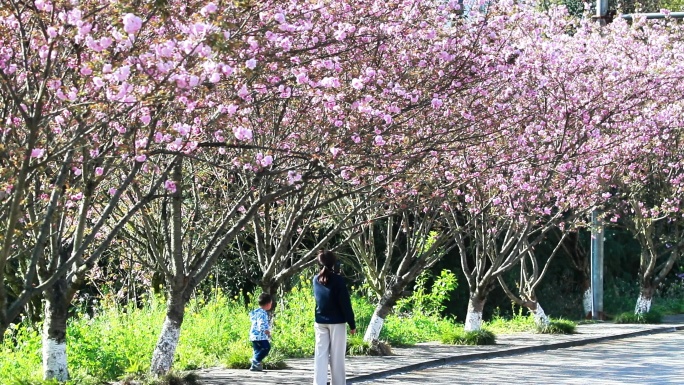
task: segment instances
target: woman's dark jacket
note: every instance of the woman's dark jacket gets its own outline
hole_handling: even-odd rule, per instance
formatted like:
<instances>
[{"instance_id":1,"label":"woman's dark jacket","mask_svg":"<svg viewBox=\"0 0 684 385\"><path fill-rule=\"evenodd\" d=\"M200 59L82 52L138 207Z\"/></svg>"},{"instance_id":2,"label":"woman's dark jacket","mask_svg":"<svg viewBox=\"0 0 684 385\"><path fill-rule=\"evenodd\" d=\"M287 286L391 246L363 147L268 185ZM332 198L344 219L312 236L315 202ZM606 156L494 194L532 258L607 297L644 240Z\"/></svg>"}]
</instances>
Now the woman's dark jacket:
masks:
<instances>
[{"instance_id":1,"label":"woman's dark jacket","mask_svg":"<svg viewBox=\"0 0 684 385\"><path fill-rule=\"evenodd\" d=\"M327 286L318 282L318 276L313 277L313 289L316 303L315 316L315 322L322 324L333 324L348 323L351 329L356 329L355 320L349 293L344 278L336 274L329 274Z\"/></svg>"}]
</instances>

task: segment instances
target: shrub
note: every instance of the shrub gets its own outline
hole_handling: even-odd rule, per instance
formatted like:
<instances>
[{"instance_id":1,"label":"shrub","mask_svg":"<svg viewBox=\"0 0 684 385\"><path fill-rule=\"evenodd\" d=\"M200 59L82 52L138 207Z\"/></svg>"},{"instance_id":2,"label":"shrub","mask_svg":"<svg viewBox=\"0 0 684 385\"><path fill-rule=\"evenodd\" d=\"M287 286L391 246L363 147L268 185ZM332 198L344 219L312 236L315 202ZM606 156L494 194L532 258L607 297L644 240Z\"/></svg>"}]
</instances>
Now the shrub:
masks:
<instances>
[{"instance_id":1,"label":"shrub","mask_svg":"<svg viewBox=\"0 0 684 385\"><path fill-rule=\"evenodd\" d=\"M430 270L424 270L416 279L412 296L398 300L395 307L397 312L402 312L419 313L429 315L440 315L446 308L445 304L451 297L451 293L457 288L457 279L455 274L449 270L443 269L438 277L434 277ZM433 280L432 287L428 291L428 281Z\"/></svg>"},{"instance_id":2,"label":"shrub","mask_svg":"<svg viewBox=\"0 0 684 385\"><path fill-rule=\"evenodd\" d=\"M494 333L485 329L481 329L477 331L466 331L461 328L452 328L443 332L441 342L445 344L456 345L492 345L496 344L496 338Z\"/></svg>"},{"instance_id":3,"label":"shrub","mask_svg":"<svg viewBox=\"0 0 684 385\"><path fill-rule=\"evenodd\" d=\"M538 333L549 334L575 334L577 324L573 321L562 319L557 319L555 320L551 320L549 324L543 327L538 327L537 330Z\"/></svg>"},{"instance_id":4,"label":"shrub","mask_svg":"<svg viewBox=\"0 0 684 385\"><path fill-rule=\"evenodd\" d=\"M362 337L358 335L348 336L346 348L346 353L349 355L370 355L371 351L371 343L364 341Z\"/></svg>"},{"instance_id":5,"label":"shrub","mask_svg":"<svg viewBox=\"0 0 684 385\"><path fill-rule=\"evenodd\" d=\"M636 314L632 312L628 312L622 313L615 317L614 322L620 324L657 324L662 322L662 315L659 311L652 310L651 312L645 313Z\"/></svg>"}]
</instances>

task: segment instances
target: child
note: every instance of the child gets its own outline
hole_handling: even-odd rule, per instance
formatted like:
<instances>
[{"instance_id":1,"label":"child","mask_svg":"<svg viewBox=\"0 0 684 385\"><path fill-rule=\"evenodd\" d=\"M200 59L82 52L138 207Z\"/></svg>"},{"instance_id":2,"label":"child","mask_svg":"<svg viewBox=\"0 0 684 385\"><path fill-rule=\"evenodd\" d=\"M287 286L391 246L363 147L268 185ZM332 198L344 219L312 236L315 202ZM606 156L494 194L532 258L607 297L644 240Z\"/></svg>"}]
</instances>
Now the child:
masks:
<instances>
[{"instance_id":1,"label":"child","mask_svg":"<svg viewBox=\"0 0 684 385\"><path fill-rule=\"evenodd\" d=\"M262 361L267 356L270 351L271 347L269 340L271 335L268 315L267 312L272 308L272 298L268 293L262 293L257 300L260 307L254 310L249 313L251 323L250 336L254 352L251 364L250 371L263 371Z\"/></svg>"}]
</instances>

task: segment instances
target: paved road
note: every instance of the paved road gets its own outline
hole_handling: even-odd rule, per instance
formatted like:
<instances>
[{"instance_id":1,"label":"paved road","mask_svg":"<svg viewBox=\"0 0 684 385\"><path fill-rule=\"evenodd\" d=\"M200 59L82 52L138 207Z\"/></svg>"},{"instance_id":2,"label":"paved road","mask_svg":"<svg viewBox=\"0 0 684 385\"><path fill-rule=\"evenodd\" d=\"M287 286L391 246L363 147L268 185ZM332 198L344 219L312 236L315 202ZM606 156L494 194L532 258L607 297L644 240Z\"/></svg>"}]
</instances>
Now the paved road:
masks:
<instances>
[{"instance_id":1,"label":"paved road","mask_svg":"<svg viewBox=\"0 0 684 385\"><path fill-rule=\"evenodd\" d=\"M684 332L676 332L650 335L545 352L482 360L461 364L433 368L389 377L357 384L426 384L437 385L470 384L603 384L607 385L640 384L684 384Z\"/></svg>"}]
</instances>

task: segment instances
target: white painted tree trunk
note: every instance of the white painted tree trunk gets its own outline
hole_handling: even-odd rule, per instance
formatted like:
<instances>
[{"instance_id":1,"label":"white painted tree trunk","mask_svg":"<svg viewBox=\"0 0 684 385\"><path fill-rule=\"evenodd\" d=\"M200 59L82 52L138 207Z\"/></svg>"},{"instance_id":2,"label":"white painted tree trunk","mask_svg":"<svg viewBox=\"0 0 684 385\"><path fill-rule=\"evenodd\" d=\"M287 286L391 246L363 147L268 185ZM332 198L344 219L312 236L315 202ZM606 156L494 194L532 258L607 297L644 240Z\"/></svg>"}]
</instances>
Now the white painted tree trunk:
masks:
<instances>
[{"instance_id":1,"label":"white painted tree trunk","mask_svg":"<svg viewBox=\"0 0 684 385\"><path fill-rule=\"evenodd\" d=\"M160 336L153 353L150 372L157 375L162 375L168 373L172 366L176 349L179 341L180 333L180 326L178 322L172 320L167 316L162 327Z\"/></svg>"},{"instance_id":2,"label":"white painted tree trunk","mask_svg":"<svg viewBox=\"0 0 684 385\"><path fill-rule=\"evenodd\" d=\"M55 334L56 326L61 326L66 327L65 322L61 322L60 317L52 306L56 305L49 301L45 301L42 340L43 376L45 380L55 380L60 382L64 382L68 380L68 370L65 335L65 330Z\"/></svg>"},{"instance_id":3,"label":"white painted tree trunk","mask_svg":"<svg viewBox=\"0 0 684 385\"><path fill-rule=\"evenodd\" d=\"M469 308L467 313L465 322L464 331L478 331L481 329L482 321L482 312L473 311Z\"/></svg>"},{"instance_id":4,"label":"white painted tree trunk","mask_svg":"<svg viewBox=\"0 0 684 385\"><path fill-rule=\"evenodd\" d=\"M536 326L542 328L546 327L550 324L550 320L539 303L537 303L536 306L536 310L533 311L534 318Z\"/></svg>"},{"instance_id":5,"label":"white painted tree trunk","mask_svg":"<svg viewBox=\"0 0 684 385\"><path fill-rule=\"evenodd\" d=\"M587 288L584 293L583 296L583 302L584 316L590 316L592 313L592 304L593 300L592 296L592 292L591 288Z\"/></svg>"},{"instance_id":6,"label":"white painted tree trunk","mask_svg":"<svg viewBox=\"0 0 684 385\"><path fill-rule=\"evenodd\" d=\"M652 297L648 297L643 294L645 293L640 293L640 294L637 301L635 309L635 314L644 314L649 312L651 307L652 301Z\"/></svg>"},{"instance_id":7,"label":"white painted tree trunk","mask_svg":"<svg viewBox=\"0 0 684 385\"><path fill-rule=\"evenodd\" d=\"M480 299L476 293L471 293L469 300L468 305L464 328L465 331L478 331L482 328L483 313L482 313L484 306L485 299Z\"/></svg>"},{"instance_id":8,"label":"white painted tree trunk","mask_svg":"<svg viewBox=\"0 0 684 385\"><path fill-rule=\"evenodd\" d=\"M374 340L378 340L381 331L384 323L384 318L379 317L376 311L374 313L366 330L364 337L364 341L370 342Z\"/></svg>"},{"instance_id":9,"label":"white painted tree trunk","mask_svg":"<svg viewBox=\"0 0 684 385\"><path fill-rule=\"evenodd\" d=\"M68 380L68 373L66 347L66 342L59 342L53 339L43 336L42 343L42 350L44 373L44 379L46 380L53 379L59 382L64 382Z\"/></svg>"}]
</instances>

